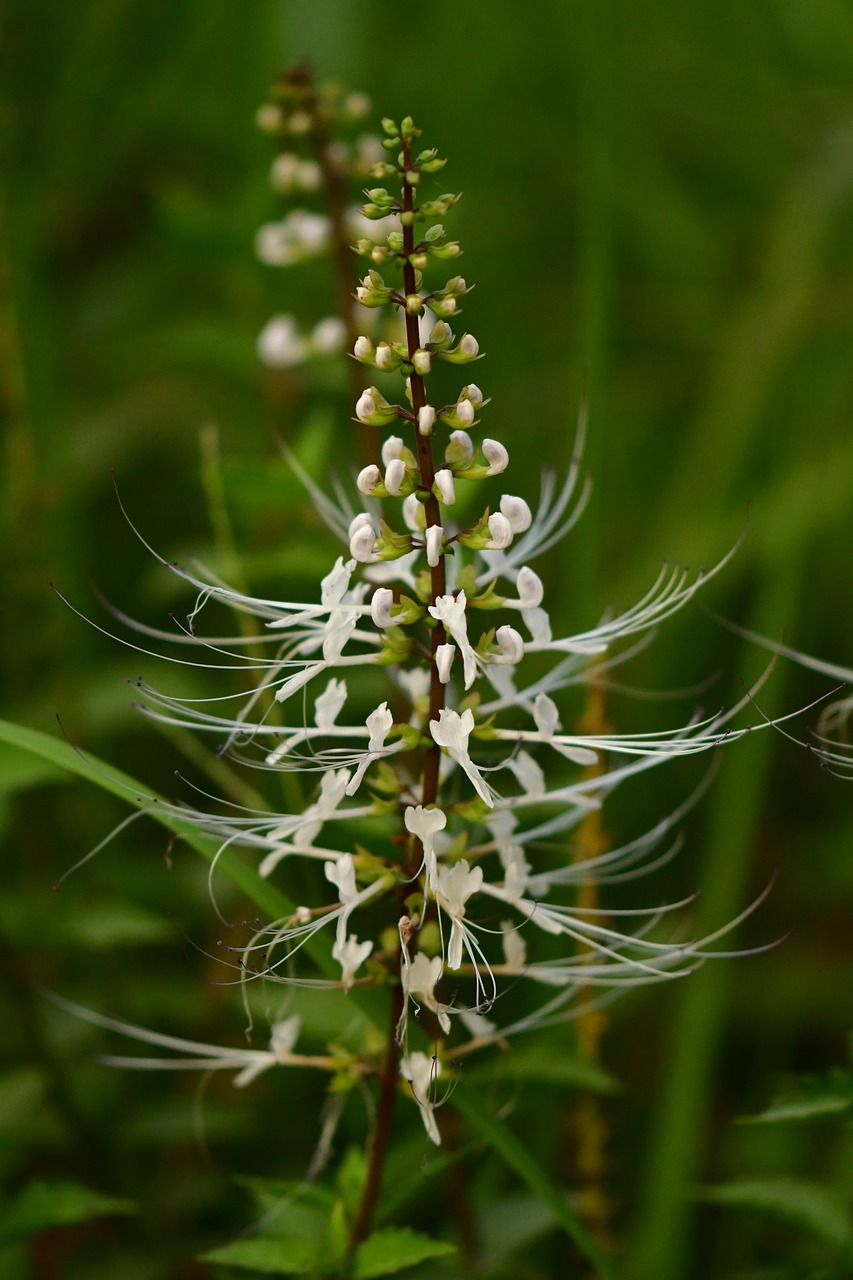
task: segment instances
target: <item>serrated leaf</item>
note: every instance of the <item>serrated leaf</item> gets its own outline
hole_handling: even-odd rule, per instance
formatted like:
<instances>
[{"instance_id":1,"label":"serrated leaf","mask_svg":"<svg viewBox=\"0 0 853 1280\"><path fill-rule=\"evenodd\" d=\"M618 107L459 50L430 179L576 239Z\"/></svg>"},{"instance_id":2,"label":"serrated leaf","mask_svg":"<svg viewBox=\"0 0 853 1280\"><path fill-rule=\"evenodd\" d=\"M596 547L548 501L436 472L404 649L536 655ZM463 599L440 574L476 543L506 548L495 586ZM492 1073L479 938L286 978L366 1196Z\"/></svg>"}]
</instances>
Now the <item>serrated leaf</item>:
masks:
<instances>
[{"instance_id":1,"label":"serrated leaf","mask_svg":"<svg viewBox=\"0 0 853 1280\"><path fill-rule=\"evenodd\" d=\"M700 1188L695 1197L704 1202L758 1211L786 1221L791 1225L836 1247L850 1246L853 1235L849 1213L843 1203L832 1191L817 1183L804 1180L780 1178L735 1181L727 1184Z\"/></svg>"},{"instance_id":2,"label":"serrated leaf","mask_svg":"<svg viewBox=\"0 0 853 1280\"><path fill-rule=\"evenodd\" d=\"M768 1124L810 1121L843 1114L853 1108L853 1070L835 1070L823 1076L799 1081L787 1091L783 1092L763 1111L751 1116L739 1117L739 1123L750 1124Z\"/></svg>"},{"instance_id":3,"label":"serrated leaf","mask_svg":"<svg viewBox=\"0 0 853 1280\"><path fill-rule=\"evenodd\" d=\"M353 1280L371 1280L375 1277L393 1274L428 1259L441 1257L455 1252L455 1246L412 1231L406 1228L386 1228L376 1232L357 1248L354 1256L352 1274Z\"/></svg>"},{"instance_id":4,"label":"serrated leaf","mask_svg":"<svg viewBox=\"0 0 853 1280\"><path fill-rule=\"evenodd\" d=\"M279 1237L259 1236L243 1240L239 1240L201 1255L201 1260L264 1274L293 1275L304 1274L313 1270L317 1255L317 1242L304 1239Z\"/></svg>"},{"instance_id":5,"label":"serrated leaf","mask_svg":"<svg viewBox=\"0 0 853 1280\"><path fill-rule=\"evenodd\" d=\"M135 1207L131 1201L107 1195L75 1182L56 1179L33 1181L9 1204L0 1209L0 1243L29 1236L48 1228L82 1223L96 1218L134 1212Z\"/></svg>"}]
</instances>

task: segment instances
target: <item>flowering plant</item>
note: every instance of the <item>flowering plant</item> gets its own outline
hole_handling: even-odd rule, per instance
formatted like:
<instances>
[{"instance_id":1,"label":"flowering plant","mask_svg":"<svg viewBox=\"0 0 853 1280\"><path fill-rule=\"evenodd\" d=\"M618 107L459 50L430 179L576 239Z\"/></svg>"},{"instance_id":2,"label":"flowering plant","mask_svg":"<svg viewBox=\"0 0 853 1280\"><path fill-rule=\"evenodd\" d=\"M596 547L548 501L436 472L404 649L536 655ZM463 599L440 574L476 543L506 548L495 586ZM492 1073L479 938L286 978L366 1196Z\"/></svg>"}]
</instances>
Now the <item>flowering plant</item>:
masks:
<instances>
[{"instance_id":1,"label":"flowering plant","mask_svg":"<svg viewBox=\"0 0 853 1280\"><path fill-rule=\"evenodd\" d=\"M643 835L580 859L570 857L571 842L620 783L679 757L709 752L750 732L734 723L755 692L717 714L644 735L563 727L563 691L605 677L728 563L696 575L666 565L639 602L574 635L555 634L535 560L569 534L584 510L590 490L582 468L585 423L581 416L571 468L561 483L546 471L537 504L502 488L510 457L500 440L479 431L490 402L475 381L458 382L483 355L474 334L453 330L472 285L443 267L462 253L441 222L460 197L427 189L445 161L418 143L419 130L409 118L383 121L385 157L375 164L362 215L376 230L357 239L356 252L370 264L354 295L368 312L387 307L400 318L390 338L355 332L351 357L381 383L359 391L356 422L384 435L378 454L359 470L353 490L328 494L293 460L323 520L341 545L311 600L281 600L248 594L198 569L167 565L197 596L186 627L176 634L138 625L136 633L194 651L178 661L243 678L243 691L190 699L139 682L142 709L154 721L209 736L232 761L270 775L310 779L308 802L281 812L219 802L212 810L143 796L139 803L190 838L213 840L210 879L236 847L250 851L259 880L310 887L315 896L294 903L225 955L244 991L254 983L337 988L357 1002L373 989L384 998L384 1040L368 1036L358 1049L301 1052L298 1017L275 1018L268 1048L229 1050L150 1032L95 1014L82 1015L178 1055L172 1064L234 1071L241 1087L272 1066L320 1068L342 1093L355 1081L376 1080L379 1103L354 1202L326 1267L366 1275L363 1248L370 1244L397 1093L415 1103L430 1143L442 1143L439 1105L448 1095L457 1065L476 1050L505 1046L518 1033L570 1019L632 988L682 977L719 952L715 943L737 920L698 940L667 927L678 902L603 912L582 890L636 880L674 856L686 803ZM329 225L307 211L261 231L258 246L262 259L281 266L309 257L328 243ZM288 318L278 317L261 335L260 353L279 368L336 346L351 320L323 319L307 345ZM323 176L305 162L279 156L274 171L280 190L313 189ZM608 1260L577 1218L563 1204L560 1215L589 1257L608 1275ZM219 605L252 628L202 631L202 619ZM113 1058L123 1065L163 1066L165 1059ZM530 1004L519 997L520 985L538 994ZM455 378L451 395L432 390ZM305 132L294 110L290 131Z\"/></svg>"}]
</instances>

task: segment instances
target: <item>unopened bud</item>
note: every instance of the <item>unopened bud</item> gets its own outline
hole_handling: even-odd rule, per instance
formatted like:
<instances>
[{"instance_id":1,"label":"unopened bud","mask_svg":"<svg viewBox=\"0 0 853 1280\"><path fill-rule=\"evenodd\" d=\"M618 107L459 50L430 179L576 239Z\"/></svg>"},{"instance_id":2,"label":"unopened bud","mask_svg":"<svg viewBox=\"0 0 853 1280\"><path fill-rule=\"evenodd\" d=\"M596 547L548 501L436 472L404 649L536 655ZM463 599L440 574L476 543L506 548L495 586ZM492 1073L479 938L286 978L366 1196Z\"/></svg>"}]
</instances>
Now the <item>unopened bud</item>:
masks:
<instances>
[{"instance_id":1,"label":"unopened bud","mask_svg":"<svg viewBox=\"0 0 853 1280\"><path fill-rule=\"evenodd\" d=\"M474 336L466 333L461 339L459 345L459 350L467 356L474 358L479 354L479 344Z\"/></svg>"},{"instance_id":2,"label":"unopened bud","mask_svg":"<svg viewBox=\"0 0 853 1280\"><path fill-rule=\"evenodd\" d=\"M460 400L457 404L455 408L456 417L465 425L470 425L474 422L475 414L474 404L469 400Z\"/></svg>"},{"instance_id":3,"label":"unopened bud","mask_svg":"<svg viewBox=\"0 0 853 1280\"><path fill-rule=\"evenodd\" d=\"M356 484L359 491L365 495L371 495L380 478L380 472L377 464L370 464L362 469L357 476Z\"/></svg>"},{"instance_id":4,"label":"unopened bud","mask_svg":"<svg viewBox=\"0 0 853 1280\"><path fill-rule=\"evenodd\" d=\"M416 494L412 493L405 498L402 507L402 513L405 524L412 532L417 533L423 532L424 526L424 506L418 499Z\"/></svg>"},{"instance_id":5,"label":"unopened bud","mask_svg":"<svg viewBox=\"0 0 853 1280\"><path fill-rule=\"evenodd\" d=\"M484 398L482 393L478 386L472 383L463 388L462 396L468 399L473 405L478 406L482 404Z\"/></svg>"},{"instance_id":6,"label":"unopened bud","mask_svg":"<svg viewBox=\"0 0 853 1280\"><path fill-rule=\"evenodd\" d=\"M384 479L385 488L390 496L399 496L403 484L406 478L406 465L402 458L397 457L391 460L386 468Z\"/></svg>"},{"instance_id":7,"label":"unopened bud","mask_svg":"<svg viewBox=\"0 0 853 1280\"><path fill-rule=\"evenodd\" d=\"M367 524L362 523L351 536L349 546L351 556L356 560L363 563L369 563L373 558L373 550L376 539L376 534L371 522Z\"/></svg>"},{"instance_id":8,"label":"unopened bud","mask_svg":"<svg viewBox=\"0 0 853 1280\"><path fill-rule=\"evenodd\" d=\"M382 446L381 454L383 465L386 467L395 459L399 458L404 447L404 441L400 437L392 435L386 438Z\"/></svg>"},{"instance_id":9,"label":"unopened bud","mask_svg":"<svg viewBox=\"0 0 853 1280\"><path fill-rule=\"evenodd\" d=\"M380 342L376 349L375 361L376 367L382 370L387 370L390 366L392 362L392 352L388 342Z\"/></svg>"},{"instance_id":10,"label":"unopened bud","mask_svg":"<svg viewBox=\"0 0 853 1280\"><path fill-rule=\"evenodd\" d=\"M391 614L393 603L393 591L387 587L378 587L371 599L371 617L375 626L382 628L387 628L393 625Z\"/></svg>"},{"instance_id":11,"label":"unopened bud","mask_svg":"<svg viewBox=\"0 0 853 1280\"><path fill-rule=\"evenodd\" d=\"M440 683L445 685L449 682L456 651L456 646L451 643L446 643L437 647L435 653L435 661Z\"/></svg>"},{"instance_id":12,"label":"unopened bud","mask_svg":"<svg viewBox=\"0 0 853 1280\"><path fill-rule=\"evenodd\" d=\"M354 343L353 353L356 359L361 360L367 360L374 354L374 345L370 338L363 336L359 336Z\"/></svg>"},{"instance_id":13,"label":"unopened bud","mask_svg":"<svg viewBox=\"0 0 853 1280\"><path fill-rule=\"evenodd\" d=\"M427 436L431 434L435 421L436 414L434 408L429 405L423 405L418 412L418 431L423 436Z\"/></svg>"},{"instance_id":14,"label":"unopened bud","mask_svg":"<svg viewBox=\"0 0 853 1280\"><path fill-rule=\"evenodd\" d=\"M434 525L426 528L425 534L425 538L427 558L428 565L432 568L437 566L440 558L443 539L443 528L439 525Z\"/></svg>"},{"instance_id":15,"label":"unopened bud","mask_svg":"<svg viewBox=\"0 0 853 1280\"><path fill-rule=\"evenodd\" d=\"M411 315L418 315L422 313L424 304L422 298L417 294L409 294L405 300L405 305L407 313Z\"/></svg>"},{"instance_id":16,"label":"unopened bud","mask_svg":"<svg viewBox=\"0 0 853 1280\"><path fill-rule=\"evenodd\" d=\"M447 467L436 470L434 489L440 501L446 505L454 505L456 498L453 474Z\"/></svg>"},{"instance_id":17,"label":"unopened bud","mask_svg":"<svg viewBox=\"0 0 853 1280\"><path fill-rule=\"evenodd\" d=\"M415 372L421 375L427 375L431 370L431 357L429 352L419 349L413 354L412 361Z\"/></svg>"},{"instance_id":18,"label":"unopened bud","mask_svg":"<svg viewBox=\"0 0 853 1280\"><path fill-rule=\"evenodd\" d=\"M449 440L451 445L455 446L455 451L461 462L468 462L473 458L474 450L473 443L469 435L464 430L456 430L451 433Z\"/></svg>"}]
</instances>

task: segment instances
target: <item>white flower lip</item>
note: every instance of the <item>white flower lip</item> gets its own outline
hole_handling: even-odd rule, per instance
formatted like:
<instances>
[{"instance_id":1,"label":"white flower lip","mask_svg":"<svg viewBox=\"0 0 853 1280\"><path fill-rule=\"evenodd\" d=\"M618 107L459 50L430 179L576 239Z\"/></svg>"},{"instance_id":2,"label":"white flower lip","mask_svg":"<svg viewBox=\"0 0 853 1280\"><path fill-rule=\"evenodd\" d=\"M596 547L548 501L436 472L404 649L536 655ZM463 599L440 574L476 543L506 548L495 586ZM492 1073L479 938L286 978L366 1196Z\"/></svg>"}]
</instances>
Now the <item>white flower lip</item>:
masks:
<instances>
[{"instance_id":1,"label":"white flower lip","mask_svg":"<svg viewBox=\"0 0 853 1280\"><path fill-rule=\"evenodd\" d=\"M486 475L493 476L503 472L507 467L509 460L509 456L505 447L499 442L490 438L485 438L482 442L481 449L489 465Z\"/></svg>"},{"instance_id":2,"label":"white flower lip","mask_svg":"<svg viewBox=\"0 0 853 1280\"><path fill-rule=\"evenodd\" d=\"M433 568L437 567L441 556L441 549L444 536L443 526L437 525L426 527L425 536L427 559L428 565Z\"/></svg>"},{"instance_id":3,"label":"white flower lip","mask_svg":"<svg viewBox=\"0 0 853 1280\"><path fill-rule=\"evenodd\" d=\"M390 460L386 468L384 480L384 485L390 496L398 496L406 479L406 465L402 458L397 457Z\"/></svg>"},{"instance_id":4,"label":"white flower lip","mask_svg":"<svg viewBox=\"0 0 853 1280\"><path fill-rule=\"evenodd\" d=\"M509 519L499 511L489 516L488 523L491 539L486 548L490 550L503 550L511 544L513 539L513 531Z\"/></svg>"}]
</instances>

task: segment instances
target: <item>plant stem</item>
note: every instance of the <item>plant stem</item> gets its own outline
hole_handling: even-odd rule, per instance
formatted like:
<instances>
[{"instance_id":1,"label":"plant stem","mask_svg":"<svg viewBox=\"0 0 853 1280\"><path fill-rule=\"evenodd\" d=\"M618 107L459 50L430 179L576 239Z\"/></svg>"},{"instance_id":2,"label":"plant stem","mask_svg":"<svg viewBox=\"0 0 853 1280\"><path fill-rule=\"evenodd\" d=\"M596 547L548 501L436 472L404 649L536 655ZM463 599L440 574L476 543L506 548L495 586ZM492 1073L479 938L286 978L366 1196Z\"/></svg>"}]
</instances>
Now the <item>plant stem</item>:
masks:
<instances>
[{"instance_id":1,"label":"plant stem","mask_svg":"<svg viewBox=\"0 0 853 1280\"><path fill-rule=\"evenodd\" d=\"M392 1124L394 1101L398 1085L401 1054L398 1029L406 997L399 982L393 989L384 1062L380 1080L379 1108L372 1138L367 1176L360 1206L350 1233L350 1260L356 1247L370 1232L381 1185L383 1167ZM415 417L416 449L419 462L421 486L426 493L425 510L428 525L442 525L440 504L432 491L435 475L431 435L422 436L417 427L418 410L426 404L425 380L412 365L410 380L412 406ZM437 720L444 703L444 686L440 681L434 657L436 649L446 638L443 624L437 623L431 631L429 720ZM424 806L436 803L438 795L440 748L434 742L424 751L421 802ZM403 292L407 298L417 293L415 270L410 260L414 250L414 226L407 220L403 222ZM418 317L405 310L405 328L409 362L421 345ZM431 568L431 604L446 591L444 557L439 555L438 564ZM423 858L422 842L416 838L404 872L407 877L414 875ZM412 186L404 180L403 214L411 214L414 202ZM410 158L409 143L403 139L404 171L408 170Z\"/></svg>"},{"instance_id":2,"label":"plant stem","mask_svg":"<svg viewBox=\"0 0 853 1280\"><path fill-rule=\"evenodd\" d=\"M379 1195L385 1158L392 1125L394 1105L399 1079L401 1048L397 1036L397 1028L402 1011L404 998L402 986L398 985L393 988L385 1057L380 1078L380 1099L371 1144L367 1175L360 1205L350 1233L350 1260L355 1249L370 1233Z\"/></svg>"}]
</instances>

